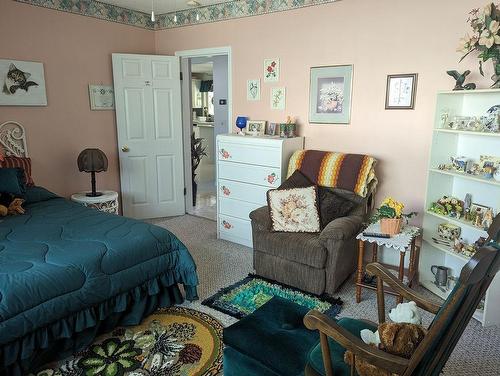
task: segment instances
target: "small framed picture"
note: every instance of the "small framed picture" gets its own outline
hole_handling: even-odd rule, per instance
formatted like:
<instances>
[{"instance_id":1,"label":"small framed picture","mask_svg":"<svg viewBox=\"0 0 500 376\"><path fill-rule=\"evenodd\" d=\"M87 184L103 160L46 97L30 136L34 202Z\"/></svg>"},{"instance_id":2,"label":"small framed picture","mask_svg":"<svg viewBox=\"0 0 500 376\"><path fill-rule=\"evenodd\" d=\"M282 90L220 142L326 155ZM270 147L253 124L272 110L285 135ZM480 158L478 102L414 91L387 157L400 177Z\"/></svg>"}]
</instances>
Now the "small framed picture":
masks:
<instances>
[{"instance_id":1,"label":"small framed picture","mask_svg":"<svg viewBox=\"0 0 500 376\"><path fill-rule=\"evenodd\" d=\"M278 129L278 124L276 123L268 123L265 130L265 134L267 135L274 136L276 133L277 127Z\"/></svg>"},{"instance_id":2,"label":"small framed picture","mask_svg":"<svg viewBox=\"0 0 500 376\"><path fill-rule=\"evenodd\" d=\"M95 85L89 84L89 90L90 106L91 110L114 110L114 93L113 86L107 85Z\"/></svg>"},{"instance_id":3,"label":"small framed picture","mask_svg":"<svg viewBox=\"0 0 500 376\"><path fill-rule=\"evenodd\" d=\"M410 74L404 74L388 75L387 79L386 96L385 109L414 109L417 83L417 79L418 75L415 73Z\"/></svg>"},{"instance_id":4,"label":"small framed picture","mask_svg":"<svg viewBox=\"0 0 500 376\"><path fill-rule=\"evenodd\" d=\"M271 90L270 105L271 109L276 110L284 110L286 105L286 88L282 87L272 87Z\"/></svg>"},{"instance_id":5,"label":"small framed picture","mask_svg":"<svg viewBox=\"0 0 500 376\"><path fill-rule=\"evenodd\" d=\"M264 82L275 82L279 81L280 73L280 62L279 58L271 58L269 59L265 59L264 62Z\"/></svg>"},{"instance_id":6,"label":"small framed picture","mask_svg":"<svg viewBox=\"0 0 500 376\"><path fill-rule=\"evenodd\" d=\"M254 120L251 120L247 121L247 129L246 133L253 136L260 136L265 134L266 125L267 121Z\"/></svg>"},{"instance_id":7,"label":"small framed picture","mask_svg":"<svg viewBox=\"0 0 500 376\"><path fill-rule=\"evenodd\" d=\"M256 101L260 100L260 79L250 79L252 80L247 80L247 100L252 101Z\"/></svg>"}]
</instances>

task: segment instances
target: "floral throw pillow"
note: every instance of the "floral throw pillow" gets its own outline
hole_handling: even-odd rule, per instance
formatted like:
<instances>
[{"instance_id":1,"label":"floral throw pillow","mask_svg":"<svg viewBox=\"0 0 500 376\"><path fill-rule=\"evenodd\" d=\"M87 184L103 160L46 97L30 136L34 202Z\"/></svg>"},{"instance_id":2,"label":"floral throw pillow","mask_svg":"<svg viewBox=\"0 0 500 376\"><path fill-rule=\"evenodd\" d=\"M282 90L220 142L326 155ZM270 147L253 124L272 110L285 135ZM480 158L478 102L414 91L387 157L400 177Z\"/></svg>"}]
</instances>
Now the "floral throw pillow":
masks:
<instances>
[{"instance_id":1,"label":"floral throw pillow","mask_svg":"<svg viewBox=\"0 0 500 376\"><path fill-rule=\"evenodd\" d=\"M288 232L303 232L314 233L320 231L320 220L317 202L317 191L315 185L310 187L289 189L271 190L267 193L268 206L272 223L272 229L275 231Z\"/></svg>"}]
</instances>

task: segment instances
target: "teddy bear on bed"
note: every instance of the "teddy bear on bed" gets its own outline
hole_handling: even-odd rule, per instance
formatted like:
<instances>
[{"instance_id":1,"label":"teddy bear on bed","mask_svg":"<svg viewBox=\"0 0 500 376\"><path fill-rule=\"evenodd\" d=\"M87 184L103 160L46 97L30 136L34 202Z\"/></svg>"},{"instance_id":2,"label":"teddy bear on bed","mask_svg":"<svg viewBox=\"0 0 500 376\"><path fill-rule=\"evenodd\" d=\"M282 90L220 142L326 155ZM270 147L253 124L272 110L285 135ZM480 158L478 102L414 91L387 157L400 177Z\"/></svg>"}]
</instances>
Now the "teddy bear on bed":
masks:
<instances>
[{"instance_id":1,"label":"teddy bear on bed","mask_svg":"<svg viewBox=\"0 0 500 376\"><path fill-rule=\"evenodd\" d=\"M25 210L22 207L24 200L10 193L4 192L0 192L0 218L5 216L10 215L25 214Z\"/></svg>"},{"instance_id":2,"label":"teddy bear on bed","mask_svg":"<svg viewBox=\"0 0 500 376\"><path fill-rule=\"evenodd\" d=\"M363 341L388 353L406 358L410 358L420 343L424 338L426 333L425 329L421 326L421 317L417 309L416 302L411 302L398 304L396 308L392 309L389 314L389 318L394 322L379 324L377 332L373 332L367 329L362 330L360 334ZM364 360L363 358L358 356L355 360L355 367L359 376L393 376L391 372L377 367ZM348 365L352 365L352 352L346 351L344 355L344 360Z\"/></svg>"}]
</instances>

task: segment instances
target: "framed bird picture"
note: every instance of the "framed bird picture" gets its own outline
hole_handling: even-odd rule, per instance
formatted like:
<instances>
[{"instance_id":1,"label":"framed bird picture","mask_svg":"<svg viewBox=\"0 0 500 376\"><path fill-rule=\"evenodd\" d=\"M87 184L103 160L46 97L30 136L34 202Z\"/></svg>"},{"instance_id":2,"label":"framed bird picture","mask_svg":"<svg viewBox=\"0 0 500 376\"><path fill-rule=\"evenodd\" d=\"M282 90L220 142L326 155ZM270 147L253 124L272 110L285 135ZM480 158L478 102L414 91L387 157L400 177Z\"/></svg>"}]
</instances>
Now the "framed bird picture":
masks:
<instances>
[{"instance_id":1,"label":"framed bird picture","mask_svg":"<svg viewBox=\"0 0 500 376\"><path fill-rule=\"evenodd\" d=\"M42 63L16 60L0 59L0 105L7 106L46 106L47 102L44 73L44 68Z\"/></svg>"}]
</instances>

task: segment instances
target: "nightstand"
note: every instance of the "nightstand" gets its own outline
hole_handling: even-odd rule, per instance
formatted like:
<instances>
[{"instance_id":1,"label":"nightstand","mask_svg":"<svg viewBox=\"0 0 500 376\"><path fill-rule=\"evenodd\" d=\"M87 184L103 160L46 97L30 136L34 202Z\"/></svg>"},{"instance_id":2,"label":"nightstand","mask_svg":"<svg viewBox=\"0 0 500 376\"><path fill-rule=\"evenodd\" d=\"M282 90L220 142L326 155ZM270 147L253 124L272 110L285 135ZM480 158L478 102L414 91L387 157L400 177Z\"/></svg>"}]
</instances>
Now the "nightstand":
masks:
<instances>
[{"instance_id":1,"label":"nightstand","mask_svg":"<svg viewBox=\"0 0 500 376\"><path fill-rule=\"evenodd\" d=\"M86 196L87 192L82 192L76 193L71 196L71 200L75 202L79 203L87 207L94 208L104 212L110 213L118 215L118 193L113 191L103 191L101 196L92 197Z\"/></svg>"}]
</instances>

